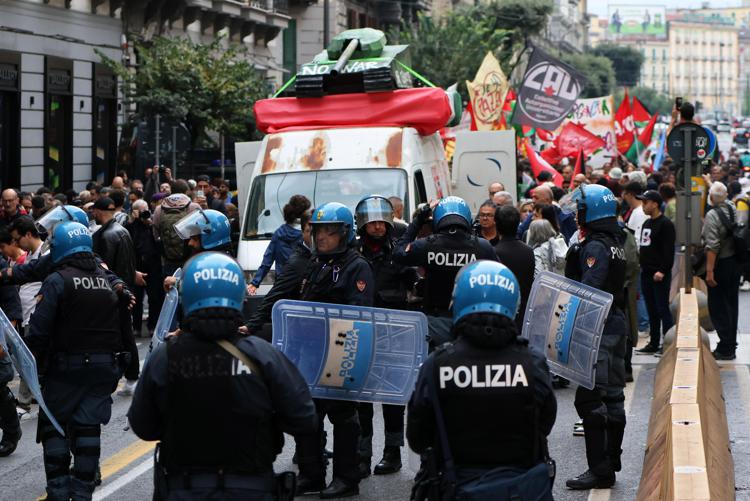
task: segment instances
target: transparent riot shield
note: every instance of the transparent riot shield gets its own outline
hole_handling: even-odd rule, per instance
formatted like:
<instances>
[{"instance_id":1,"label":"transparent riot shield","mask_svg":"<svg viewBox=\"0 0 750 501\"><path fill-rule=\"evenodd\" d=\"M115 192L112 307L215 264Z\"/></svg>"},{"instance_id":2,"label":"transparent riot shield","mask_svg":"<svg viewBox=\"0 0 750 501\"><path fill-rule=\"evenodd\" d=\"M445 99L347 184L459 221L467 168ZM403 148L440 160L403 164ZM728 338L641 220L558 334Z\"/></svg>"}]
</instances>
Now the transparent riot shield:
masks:
<instances>
[{"instance_id":1,"label":"transparent riot shield","mask_svg":"<svg viewBox=\"0 0 750 501\"><path fill-rule=\"evenodd\" d=\"M144 365L148 360L151 353L159 344L163 342L167 335L174 319L179 302L178 284L182 274L181 268L178 268L172 276L177 279L177 283L167 292L165 299L156 324Z\"/></svg>"},{"instance_id":2,"label":"transparent riot shield","mask_svg":"<svg viewBox=\"0 0 750 501\"><path fill-rule=\"evenodd\" d=\"M295 364L309 385L313 397L322 398L395 404L406 404L413 390L420 366L427 356L427 318L419 312L285 300L281 300L274 305L272 313L273 331L272 343Z\"/></svg>"},{"instance_id":3,"label":"transparent riot shield","mask_svg":"<svg viewBox=\"0 0 750 501\"><path fill-rule=\"evenodd\" d=\"M11 360L16 370L26 383L31 393L38 403L43 412L46 414L52 424L61 435L66 436L62 428L46 405L42 396L42 392L38 377L37 364L33 355L19 334L9 320L2 309L0 309L0 340L6 353L10 355Z\"/></svg>"},{"instance_id":4,"label":"transparent riot shield","mask_svg":"<svg viewBox=\"0 0 750 501\"><path fill-rule=\"evenodd\" d=\"M589 389L593 389L595 382L595 371L601 337L607 317L613 301L612 295L556 274L544 271L534 281L528 301L523 324L522 336L528 339L531 347L538 350L545 355L551 372L568 379Z\"/></svg>"}]
</instances>

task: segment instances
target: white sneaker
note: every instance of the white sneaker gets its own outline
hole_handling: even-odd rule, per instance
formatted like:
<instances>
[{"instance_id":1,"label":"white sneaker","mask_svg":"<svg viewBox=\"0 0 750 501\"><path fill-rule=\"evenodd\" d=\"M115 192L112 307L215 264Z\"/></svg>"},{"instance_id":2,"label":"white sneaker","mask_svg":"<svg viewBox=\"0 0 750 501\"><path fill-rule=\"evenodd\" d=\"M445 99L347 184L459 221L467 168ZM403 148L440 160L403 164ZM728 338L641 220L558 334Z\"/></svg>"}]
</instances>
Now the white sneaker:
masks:
<instances>
[{"instance_id":1,"label":"white sneaker","mask_svg":"<svg viewBox=\"0 0 750 501\"><path fill-rule=\"evenodd\" d=\"M648 331L639 331L638 335L639 335L640 338L649 338L650 336L650 332Z\"/></svg>"},{"instance_id":2,"label":"white sneaker","mask_svg":"<svg viewBox=\"0 0 750 501\"><path fill-rule=\"evenodd\" d=\"M132 396L134 392L135 388L137 384L137 380L134 381L126 380L125 384L122 389L118 391L118 395L123 396Z\"/></svg>"},{"instance_id":3,"label":"white sneaker","mask_svg":"<svg viewBox=\"0 0 750 501\"><path fill-rule=\"evenodd\" d=\"M743 291L750 291L750 281L744 281L740 287L740 290Z\"/></svg>"}]
</instances>

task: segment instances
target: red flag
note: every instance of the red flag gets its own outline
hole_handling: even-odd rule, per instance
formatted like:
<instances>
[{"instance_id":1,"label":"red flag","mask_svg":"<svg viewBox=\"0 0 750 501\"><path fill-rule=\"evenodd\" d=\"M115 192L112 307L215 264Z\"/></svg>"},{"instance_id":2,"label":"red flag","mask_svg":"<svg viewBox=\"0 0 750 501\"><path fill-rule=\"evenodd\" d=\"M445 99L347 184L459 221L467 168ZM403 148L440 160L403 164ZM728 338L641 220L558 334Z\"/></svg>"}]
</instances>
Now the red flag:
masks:
<instances>
[{"instance_id":1,"label":"red flag","mask_svg":"<svg viewBox=\"0 0 750 501\"><path fill-rule=\"evenodd\" d=\"M542 141L549 142L553 142L555 139L554 135L552 132L537 128L536 131L537 135Z\"/></svg>"},{"instance_id":2,"label":"red flag","mask_svg":"<svg viewBox=\"0 0 750 501\"><path fill-rule=\"evenodd\" d=\"M585 156L583 148L579 148L578 153L576 158L576 162L572 176L571 181L576 175L581 174L585 174L584 170L585 160Z\"/></svg>"},{"instance_id":3,"label":"red flag","mask_svg":"<svg viewBox=\"0 0 750 501\"><path fill-rule=\"evenodd\" d=\"M471 118L470 129L470 131L477 131L476 121L475 120L471 101L470 99L466 107L466 110L469 114Z\"/></svg>"},{"instance_id":4,"label":"red flag","mask_svg":"<svg viewBox=\"0 0 750 501\"><path fill-rule=\"evenodd\" d=\"M635 95L633 101L632 114L634 122L648 122L652 116L648 110L640 101Z\"/></svg>"},{"instance_id":5,"label":"red flag","mask_svg":"<svg viewBox=\"0 0 750 501\"><path fill-rule=\"evenodd\" d=\"M615 115L615 128L617 147L619 153L623 154L627 153L635 139L635 129L627 89L625 89L624 97Z\"/></svg>"},{"instance_id":6,"label":"red flag","mask_svg":"<svg viewBox=\"0 0 750 501\"><path fill-rule=\"evenodd\" d=\"M555 141L561 156L566 157L574 157L581 147L588 156L597 150L606 147L605 141L596 135L590 132L583 127L572 122L567 122Z\"/></svg>"},{"instance_id":7,"label":"red flag","mask_svg":"<svg viewBox=\"0 0 750 501\"><path fill-rule=\"evenodd\" d=\"M528 138L524 138L524 144L532 170L535 178L538 178L541 173L545 171L550 172L554 184L562 189L563 179L562 175L534 151L529 142Z\"/></svg>"},{"instance_id":8,"label":"red flag","mask_svg":"<svg viewBox=\"0 0 750 501\"><path fill-rule=\"evenodd\" d=\"M554 144L551 146L546 148L540 152L540 156L547 162L551 165L557 165L561 162L563 157L560 154L556 146Z\"/></svg>"},{"instance_id":9,"label":"red flag","mask_svg":"<svg viewBox=\"0 0 750 501\"><path fill-rule=\"evenodd\" d=\"M645 146L643 147L648 147L652 140L654 127L657 119L658 119L658 114L654 114L650 119L647 125L640 134L638 138L640 142Z\"/></svg>"}]
</instances>

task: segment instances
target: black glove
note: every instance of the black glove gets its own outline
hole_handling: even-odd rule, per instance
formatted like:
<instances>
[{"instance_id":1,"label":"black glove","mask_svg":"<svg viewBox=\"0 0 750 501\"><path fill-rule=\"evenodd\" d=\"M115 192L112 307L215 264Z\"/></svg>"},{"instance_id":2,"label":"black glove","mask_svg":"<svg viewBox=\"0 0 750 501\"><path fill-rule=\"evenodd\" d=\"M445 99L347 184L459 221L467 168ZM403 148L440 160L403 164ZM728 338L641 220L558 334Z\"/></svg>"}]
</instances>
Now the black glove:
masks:
<instances>
[{"instance_id":1,"label":"black glove","mask_svg":"<svg viewBox=\"0 0 750 501\"><path fill-rule=\"evenodd\" d=\"M418 211L416 217L417 222L420 226L426 224L429 220L432 214L432 209L429 204L424 204Z\"/></svg>"}]
</instances>

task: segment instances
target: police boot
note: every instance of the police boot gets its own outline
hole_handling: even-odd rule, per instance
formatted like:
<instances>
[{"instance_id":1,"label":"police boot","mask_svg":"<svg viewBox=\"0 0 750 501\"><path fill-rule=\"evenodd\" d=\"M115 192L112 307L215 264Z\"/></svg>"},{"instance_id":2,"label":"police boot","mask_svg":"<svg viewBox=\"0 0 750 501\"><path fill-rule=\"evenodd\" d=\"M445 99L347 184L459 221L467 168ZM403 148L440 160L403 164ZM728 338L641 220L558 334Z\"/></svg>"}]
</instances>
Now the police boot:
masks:
<instances>
[{"instance_id":1,"label":"police boot","mask_svg":"<svg viewBox=\"0 0 750 501\"><path fill-rule=\"evenodd\" d=\"M0 421L3 431L2 440L0 440L0 457L6 457L15 451L22 434L20 426L20 423L16 409L16 402L11 391L6 387L0 389Z\"/></svg>"},{"instance_id":2,"label":"police boot","mask_svg":"<svg viewBox=\"0 0 750 501\"><path fill-rule=\"evenodd\" d=\"M611 488L615 482L615 474L611 467L607 453L607 428L603 418L584 418L586 454L589 469L579 476L566 481L567 488L577 490L586 490L596 488Z\"/></svg>"},{"instance_id":3,"label":"police boot","mask_svg":"<svg viewBox=\"0 0 750 501\"><path fill-rule=\"evenodd\" d=\"M320 499L330 499L355 496L359 494L359 490L357 485L351 485L342 479L334 477L330 485L320 493Z\"/></svg>"},{"instance_id":4,"label":"police boot","mask_svg":"<svg viewBox=\"0 0 750 501\"><path fill-rule=\"evenodd\" d=\"M361 479L368 478L371 474L371 459L369 458L359 457L358 467L359 475ZM376 469L377 472L377 466Z\"/></svg>"},{"instance_id":5,"label":"police boot","mask_svg":"<svg viewBox=\"0 0 750 501\"><path fill-rule=\"evenodd\" d=\"M384 452L382 460L374 467L374 475L382 475L395 473L399 471L402 467L400 448L393 446L385 446Z\"/></svg>"},{"instance_id":6,"label":"police boot","mask_svg":"<svg viewBox=\"0 0 750 501\"><path fill-rule=\"evenodd\" d=\"M20 428L19 428L17 433L8 433L7 431L3 431L2 440L0 440L0 457L6 457L13 453L17 447L19 441L22 435Z\"/></svg>"},{"instance_id":7,"label":"police boot","mask_svg":"<svg viewBox=\"0 0 750 501\"><path fill-rule=\"evenodd\" d=\"M622 448L621 448L624 437L625 423L609 420L607 430L608 454L613 471L618 472L622 470L621 461Z\"/></svg>"}]
</instances>

